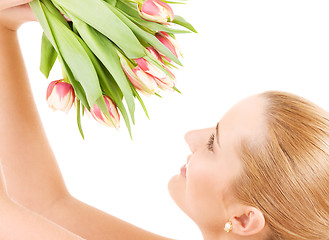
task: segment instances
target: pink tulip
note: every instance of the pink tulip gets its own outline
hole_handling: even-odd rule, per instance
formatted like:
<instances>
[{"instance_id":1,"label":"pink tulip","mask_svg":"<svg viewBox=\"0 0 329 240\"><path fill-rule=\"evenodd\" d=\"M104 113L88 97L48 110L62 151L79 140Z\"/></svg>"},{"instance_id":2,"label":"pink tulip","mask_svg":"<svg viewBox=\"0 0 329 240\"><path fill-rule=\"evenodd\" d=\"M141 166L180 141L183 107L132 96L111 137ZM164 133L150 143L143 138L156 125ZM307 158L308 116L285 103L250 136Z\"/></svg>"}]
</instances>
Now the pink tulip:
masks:
<instances>
[{"instance_id":1,"label":"pink tulip","mask_svg":"<svg viewBox=\"0 0 329 240\"><path fill-rule=\"evenodd\" d=\"M154 65L143 58L138 58L140 59L135 59L135 60L140 68L142 70L146 73L153 77L154 80L161 89L165 90L169 90L173 88L175 83L175 76L170 72L168 68L166 68L163 64L162 67L169 73L169 77L166 72L163 71Z\"/></svg>"},{"instance_id":2,"label":"pink tulip","mask_svg":"<svg viewBox=\"0 0 329 240\"><path fill-rule=\"evenodd\" d=\"M178 44L176 40L168 34L165 32L162 31L155 34L155 35L160 42L164 45L178 58L178 55L182 55ZM166 56L164 54L160 53L167 61L171 62L171 59L170 59Z\"/></svg>"},{"instance_id":3,"label":"pink tulip","mask_svg":"<svg viewBox=\"0 0 329 240\"><path fill-rule=\"evenodd\" d=\"M167 74L166 77L161 79L157 78L155 78L156 81L158 86L162 89L165 90L173 90L173 88L175 85L175 76L170 72L168 68L164 67L170 74L171 76L170 78Z\"/></svg>"},{"instance_id":4,"label":"pink tulip","mask_svg":"<svg viewBox=\"0 0 329 240\"><path fill-rule=\"evenodd\" d=\"M135 88L141 92L145 94L154 94L158 89L157 85L152 76L148 74L141 70L142 69L138 66L133 69L130 67L128 63L124 59L120 58L122 67L128 78Z\"/></svg>"},{"instance_id":5,"label":"pink tulip","mask_svg":"<svg viewBox=\"0 0 329 240\"><path fill-rule=\"evenodd\" d=\"M156 82L154 78L150 75L146 73L138 66L134 68L133 71L136 77L137 81L135 83L133 79L130 79L133 85L142 92L148 94L153 94L158 91L158 87Z\"/></svg>"},{"instance_id":6,"label":"pink tulip","mask_svg":"<svg viewBox=\"0 0 329 240\"><path fill-rule=\"evenodd\" d=\"M163 61L159 52L153 47L149 47L147 48L148 52L150 52L153 56L155 58L160 62L163 64Z\"/></svg>"},{"instance_id":7,"label":"pink tulip","mask_svg":"<svg viewBox=\"0 0 329 240\"><path fill-rule=\"evenodd\" d=\"M106 126L111 127L115 126L117 129L119 126L120 120L120 116L116 106L113 102L109 97L104 95L104 99L107 106L108 110L110 114L110 118L107 117L99 108L95 103L94 108L90 108L90 112L93 118L102 124Z\"/></svg>"},{"instance_id":8,"label":"pink tulip","mask_svg":"<svg viewBox=\"0 0 329 240\"><path fill-rule=\"evenodd\" d=\"M161 57L161 55L154 47L150 47L146 49L160 62L162 67L165 69L166 69L166 70L173 79L175 79L175 77L173 73L166 67Z\"/></svg>"},{"instance_id":9,"label":"pink tulip","mask_svg":"<svg viewBox=\"0 0 329 240\"><path fill-rule=\"evenodd\" d=\"M165 24L168 22L172 22L174 18L174 14L172 9L168 4L163 2L160 0L146 0L139 9L139 13L142 18L146 20L160 23Z\"/></svg>"},{"instance_id":10,"label":"pink tulip","mask_svg":"<svg viewBox=\"0 0 329 240\"><path fill-rule=\"evenodd\" d=\"M54 110L58 110L63 111L67 113L69 111L73 104L75 100L75 95L74 90L71 84L67 83L62 80L58 80L56 81L52 81L49 85L47 89L47 95L46 97L49 107Z\"/></svg>"},{"instance_id":11,"label":"pink tulip","mask_svg":"<svg viewBox=\"0 0 329 240\"><path fill-rule=\"evenodd\" d=\"M137 58L139 59L135 59L135 60L140 68L145 72L153 76L154 77L159 78L161 79L166 77L166 73L153 64L147 61L146 59L142 58Z\"/></svg>"}]
</instances>

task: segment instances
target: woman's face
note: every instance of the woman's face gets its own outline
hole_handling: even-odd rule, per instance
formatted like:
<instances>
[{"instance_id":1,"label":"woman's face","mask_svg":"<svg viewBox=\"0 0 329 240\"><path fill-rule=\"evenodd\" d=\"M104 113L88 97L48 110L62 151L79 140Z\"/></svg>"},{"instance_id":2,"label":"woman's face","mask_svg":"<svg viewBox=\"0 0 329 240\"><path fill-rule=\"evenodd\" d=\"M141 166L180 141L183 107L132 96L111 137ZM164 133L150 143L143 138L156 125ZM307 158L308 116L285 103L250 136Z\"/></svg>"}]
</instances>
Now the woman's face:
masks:
<instances>
[{"instance_id":1,"label":"woman's face","mask_svg":"<svg viewBox=\"0 0 329 240\"><path fill-rule=\"evenodd\" d=\"M263 108L264 100L258 96L252 96L240 102L227 112L220 122L215 127L199 130L190 131L185 136L186 141L190 148L191 152L187 159L186 165L182 167L181 173L173 177L170 181L168 186L170 194L176 203L187 215L191 217L201 230L210 232L223 231L223 225L233 216L230 216L230 208L236 201L232 198L233 194L230 190L230 185L241 171L242 166L237 153L237 149L242 138L245 138L251 141L257 140L258 136L262 133L263 125Z\"/></svg>"}]
</instances>

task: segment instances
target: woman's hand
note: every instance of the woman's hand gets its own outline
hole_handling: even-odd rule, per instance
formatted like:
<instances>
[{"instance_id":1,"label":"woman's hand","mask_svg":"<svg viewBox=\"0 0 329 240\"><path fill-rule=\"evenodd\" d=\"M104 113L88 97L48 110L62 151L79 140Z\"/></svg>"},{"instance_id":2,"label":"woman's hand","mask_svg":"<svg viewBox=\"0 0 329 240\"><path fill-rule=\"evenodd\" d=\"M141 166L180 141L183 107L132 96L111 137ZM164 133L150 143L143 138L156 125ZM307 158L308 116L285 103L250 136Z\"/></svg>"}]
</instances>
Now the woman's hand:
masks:
<instances>
[{"instance_id":1,"label":"woman's hand","mask_svg":"<svg viewBox=\"0 0 329 240\"><path fill-rule=\"evenodd\" d=\"M33 0L0 0L0 27L3 28L10 30L15 31L24 23L30 21L36 21L36 18L30 7L28 3L32 1Z\"/></svg>"}]
</instances>

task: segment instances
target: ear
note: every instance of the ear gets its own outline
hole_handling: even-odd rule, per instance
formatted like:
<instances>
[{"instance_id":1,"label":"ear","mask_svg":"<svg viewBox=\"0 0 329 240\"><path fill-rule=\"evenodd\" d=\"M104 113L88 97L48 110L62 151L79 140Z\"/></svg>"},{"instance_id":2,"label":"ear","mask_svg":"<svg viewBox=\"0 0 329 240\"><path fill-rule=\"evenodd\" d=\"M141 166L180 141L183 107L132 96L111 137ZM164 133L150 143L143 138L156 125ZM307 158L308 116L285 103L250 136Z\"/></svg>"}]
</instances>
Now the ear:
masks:
<instances>
[{"instance_id":1,"label":"ear","mask_svg":"<svg viewBox=\"0 0 329 240\"><path fill-rule=\"evenodd\" d=\"M265 225L265 220L264 216L260 210L256 208L252 207L245 207L241 209L239 216L236 216L232 219L233 231L235 234L243 236L248 236L253 235L259 233L264 229Z\"/></svg>"}]
</instances>

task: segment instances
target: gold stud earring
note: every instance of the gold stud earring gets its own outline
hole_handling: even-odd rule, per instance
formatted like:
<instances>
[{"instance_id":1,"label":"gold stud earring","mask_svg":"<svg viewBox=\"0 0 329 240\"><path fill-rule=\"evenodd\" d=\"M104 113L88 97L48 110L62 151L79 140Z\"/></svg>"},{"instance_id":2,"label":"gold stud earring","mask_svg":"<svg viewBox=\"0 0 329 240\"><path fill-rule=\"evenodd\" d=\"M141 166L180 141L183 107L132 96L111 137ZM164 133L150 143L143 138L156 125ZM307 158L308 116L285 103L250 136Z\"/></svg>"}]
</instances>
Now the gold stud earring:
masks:
<instances>
[{"instance_id":1,"label":"gold stud earring","mask_svg":"<svg viewBox=\"0 0 329 240\"><path fill-rule=\"evenodd\" d=\"M233 227L232 223L233 222L229 221L225 224L224 229L227 233L228 233L232 231Z\"/></svg>"}]
</instances>

